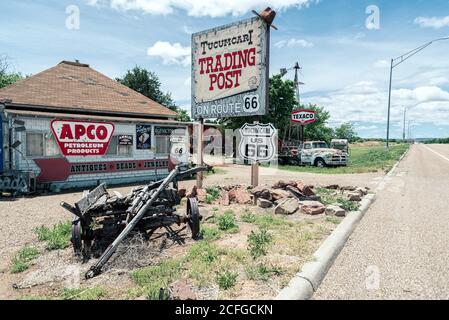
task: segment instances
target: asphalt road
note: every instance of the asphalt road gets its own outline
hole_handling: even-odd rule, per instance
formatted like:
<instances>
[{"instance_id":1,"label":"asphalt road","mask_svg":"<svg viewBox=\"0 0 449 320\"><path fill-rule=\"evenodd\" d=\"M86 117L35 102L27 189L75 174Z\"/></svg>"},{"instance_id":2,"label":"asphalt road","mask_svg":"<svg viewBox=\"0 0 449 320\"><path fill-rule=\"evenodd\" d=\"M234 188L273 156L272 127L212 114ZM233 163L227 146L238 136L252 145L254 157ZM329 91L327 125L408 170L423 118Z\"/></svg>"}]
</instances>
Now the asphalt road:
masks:
<instances>
[{"instance_id":1,"label":"asphalt road","mask_svg":"<svg viewBox=\"0 0 449 320\"><path fill-rule=\"evenodd\" d=\"M318 299L449 299L449 145L414 145L395 171L391 178L377 194L377 200L368 211L348 241L313 298Z\"/></svg>"}]
</instances>

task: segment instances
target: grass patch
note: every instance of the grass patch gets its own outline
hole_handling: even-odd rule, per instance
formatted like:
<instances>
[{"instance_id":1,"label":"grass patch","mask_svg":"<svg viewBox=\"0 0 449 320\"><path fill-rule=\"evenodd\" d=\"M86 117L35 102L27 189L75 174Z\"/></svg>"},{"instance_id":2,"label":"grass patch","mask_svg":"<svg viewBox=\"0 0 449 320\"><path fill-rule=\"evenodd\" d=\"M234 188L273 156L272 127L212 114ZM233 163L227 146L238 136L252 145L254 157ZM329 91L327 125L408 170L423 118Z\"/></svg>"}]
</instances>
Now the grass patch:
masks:
<instances>
[{"instance_id":1,"label":"grass patch","mask_svg":"<svg viewBox=\"0 0 449 320\"><path fill-rule=\"evenodd\" d=\"M255 214L252 213L248 211L247 211L241 215L240 218L242 222L251 223L255 223L257 219Z\"/></svg>"},{"instance_id":2,"label":"grass patch","mask_svg":"<svg viewBox=\"0 0 449 320\"><path fill-rule=\"evenodd\" d=\"M340 198L338 198L337 201L338 204L345 210L349 212L352 211L356 211L359 209L360 205L358 202L352 201L346 199Z\"/></svg>"},{"instance_id":3,"label":"grass patch","mask_svg":"<svg viewBox=\"0 0 449 320\"><path fill-rule=\"evenodd\" d=\"M228 290L234 287L237 281L237 277L238 275L237 273L226 270L221 270L217 275L216 281L220 289L227 290Z\"/></svg>"},{"instance_id":4,"label":"grass patch","mask_svg":"<svg viewBox=\"0 0 449 320\"><path fill-rule=\"evenodd\" d=\"M388 150L385 148L384 143L380 143L370 145L362 144L354 144L350 146L350 163L347 167L327 168L319 168L308 166L303 167L295 166L280 166L279 169L298 172L305 172L329 174L361 173L383 171L388 172L392 167L407 150L411 146L407 143L402 143L392 144Z\"/></svg>"},{"instance_id":5,"label":"grass patch","mask_svg":"<svg viewBox=\"0 0 449 320\"><path fill-rule=\"evenodd\" d=\"M217 222L219 230L228 232L233 233L238 232L239 229L237 223L234 212L231 210L227 210L222 215L218 217Z\"/></svg>"},{"instance_id":6,"label":"grass patch","mask_svg":"<svg viewBox=\"0 0 449 320\"><path fill-rule=\"evenodd\" d=\"M341 219L337 217L333 216L328 216L327 218L326 216L326 221L333 224L337 225L341 223Z\"/></svg>"},{"instance_id":7,"label":"grass patch","mask_svg":"<svg viewBox=\"0 0 449 320\"><path fill-rule=\"evenodd\" d=\"M29 268L29 263L34 259L38 257L40 253L38 249L34 247L29 246L25 246L25 247L19 250L13 258L12 261L11 270L10 268L11 273L19 273L24 271Z\"/></svg>"},{"instance_id":8,"label":"grass patch","mask_svg":"<svg viewBox=\"0 0 449 320\"><path fill-rule=\"evenodd\" d=\"M105 289L101 287L92 287L90 288L85 288L71 289L65 288L61 290L60 295L61 299L66 300L99 300L102 298L107 297L108 294L106 289Z\"/></svg>"},{"instance_id":9,"label":"grass patch","mask_svg":"<svg viewBox=\"0 0 449 320\"><path fill-rule=\"evenodd\" d=\"M221 234L219 230L215 227L213 226L209 226L203 225L201 228L200 234L204 240L209 241L214 241L220 239Z\"/></svg>"},{"instance_id":10,"label":"grass patch","mask_svg":"<svg viewBox=\"0 0 449 320\"><path fill-rule=\"evenodd\" d=\"M151 266L139 269L131 272L131 277L139 286L143 287L143 291L148 299L153 300L159 300L160 296L160 288L167 289L170 283L179 278L179 275L182 270L183 264L183 259L168 259L155 266ZM166 292L168 290L163 290Z\"/></svg>"},{"instance_id":11,"label":"grass patch","mask_svg":"<svg viewBox=\"0 0 449 320\"><path fill-rule=\"evenodd\" d=\"M219 247L215 244L211 243L207 241L201 241L194 244L189 250L187 257L189 261L201 262L209 264L215 261L218 257L220 253Z\"/></svg>"},{"instance_id":12,"label":"grass patch","mask_svg":"<svg viewBox=\"0 0 449 320\"><path fill-rule=\"evenodd\" d=\"M259 215L256 215L256 219L254 223L256 225L261 229L271 230L272 229L276 229L282 227L292 226L294 222L287 221L286 219L276 216L273 214L263 214Z\"/></svg>"},{"instance_id":13,"label":"grass patch","mask_svg":"<svg viewBox=\"0 0 449 320\"><path fill-rule=\"evenodd\" d=\"M69 246L70 242L71 234L71 230L72 222L68 221L64 223L59 223L53 226L51 229L45 226L41 226L35 229L35 233L37 234L39 241L43 241L47 243L46 249L50 250L54 250L63 249Z\"/></svg>"},{"instance_id":14,"label":"grass patch","mask_svg":"<svg viewBox=\"0 0 449 320\"><path fill-rule=\"evenodd\" d=\"M282 269L275 266L270 267L262 263L255 265L251 265L246 268L246 273L249 279L251 280L255 280L268 281L271 276L279 276L283 274L284 273Z\"/></svg>"},{"instance_id":15,"label":"grass patch","mask_svg":"<svg viewBox=\"0 0 449 320\"><path fill-rule=\"evenodd\" d=\"M210 187L206 188L206 202L207 204L211 204L220 197L220 193L221 193L220 189L216 187Z\"/></svg>"},{"instance_id":16,"label":"grass patch","mask_svg":"<svg viewBox=\"0 0 449 320\"><path fill-rule=\"evenodd\" d=\"M268 232L267 230L259 230L261 231L257 232L252 231L250 235L248 235L248 250L252 258L255 259L259 257L263 256L267 254L269 245L272 241L272 237Z\"/></svg>"}]
</instances>

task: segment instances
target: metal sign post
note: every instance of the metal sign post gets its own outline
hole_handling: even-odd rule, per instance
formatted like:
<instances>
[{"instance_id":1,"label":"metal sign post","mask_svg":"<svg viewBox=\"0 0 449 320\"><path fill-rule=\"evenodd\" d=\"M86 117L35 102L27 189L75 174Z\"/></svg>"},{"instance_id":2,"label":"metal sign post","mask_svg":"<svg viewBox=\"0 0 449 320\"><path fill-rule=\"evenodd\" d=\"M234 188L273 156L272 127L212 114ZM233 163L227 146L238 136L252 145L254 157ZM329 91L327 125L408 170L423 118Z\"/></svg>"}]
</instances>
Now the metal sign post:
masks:
<instances>
[{"instance_id":1,"label":"metal sign post","mask_svg":"<svg viewBox=\"0 0 449 320\"><path fill-rule=\"evenodd\" d=\"M198 139L197 144L197 166L201 167L202 165L203 167L203 162L204 136L204 120L201 118L198 124L198 131L197 135ZM203 172L201 171L197 173L196 178L196 186L201 189L203 186Z\"/></svg>"},{"instance_id":2,"label":"metal sign post","mask_svg":"<svg viewBox=\"0 0 449 320\"><path fill-rule=\"evenodd\" d=\"M271 8L267 8L259 14L257 12L255 17L193 34L191 43L192 53L192 118L200 121L198 136L198 161L198 165L203 165L203 120L236 117L250 117L268 114L269 52L269 41L270 27L275 28L272 23L276 14ZM252 165L252 184L258 184L258 163ZM202 173L197 175L197 187L202 187Z\"/></svg>"}]
</instances>

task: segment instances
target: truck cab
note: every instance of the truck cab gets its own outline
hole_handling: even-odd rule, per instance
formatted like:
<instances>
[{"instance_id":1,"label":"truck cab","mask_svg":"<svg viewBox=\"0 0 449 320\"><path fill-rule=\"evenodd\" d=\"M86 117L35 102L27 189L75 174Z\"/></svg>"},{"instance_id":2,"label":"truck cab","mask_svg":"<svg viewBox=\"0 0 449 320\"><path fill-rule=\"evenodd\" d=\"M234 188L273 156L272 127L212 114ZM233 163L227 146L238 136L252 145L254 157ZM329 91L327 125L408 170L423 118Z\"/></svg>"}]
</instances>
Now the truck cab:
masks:
<instances>
[{"instance_id":1,"label":"truck cab","mask_svg":"<svg viewBox=\"0 0 449 320\"><path fill-rule=\"evenodd\" d=\"M306 165L310 165L319 167L336 166L347 166L349 157L348 153L341 150L329 148L326 142L322 141L308 141L303 144L300 152L300 156L301 164Z\"/></svg>"}]
</instances>

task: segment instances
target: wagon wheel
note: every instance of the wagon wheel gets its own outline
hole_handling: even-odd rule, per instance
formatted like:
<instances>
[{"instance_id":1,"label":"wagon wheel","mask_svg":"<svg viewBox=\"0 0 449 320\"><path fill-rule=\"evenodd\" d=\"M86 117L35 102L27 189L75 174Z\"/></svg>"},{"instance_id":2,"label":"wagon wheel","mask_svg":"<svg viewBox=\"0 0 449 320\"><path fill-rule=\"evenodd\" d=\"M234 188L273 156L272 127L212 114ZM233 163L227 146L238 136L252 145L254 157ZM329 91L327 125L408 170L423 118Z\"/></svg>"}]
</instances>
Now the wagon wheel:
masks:
<instances>
[{"instance_id":1,"label":"wagon wheel","mask_svg":"<svg viewBox=\"0 0 449 320\"><path fill-rule=\"evenodd\" d=\"M198 206L198 202L196 198L188 198L187 207L187 212L188 224L190 228L192 234L192 238L196 240L199 236L200 230L200 215Z\"/></svg>"},{"instance_id":2,"label":"wagon wheel","mask_svg":"<svg viewBox=\"0 0 449 320\"><path fill-rule=\"evenodd\" d=\"M72 223L72 229L71 240L74 250L76 257L80 257L82 253L82 233L81 222L79 218L75 217Z\"/></svg>"}]
</instances>

